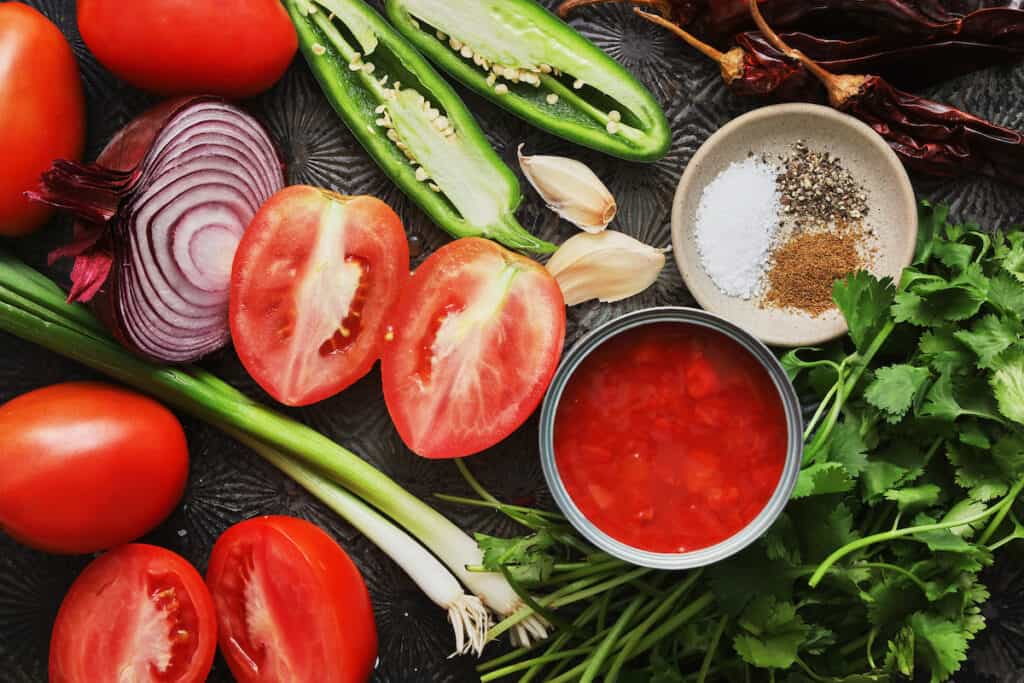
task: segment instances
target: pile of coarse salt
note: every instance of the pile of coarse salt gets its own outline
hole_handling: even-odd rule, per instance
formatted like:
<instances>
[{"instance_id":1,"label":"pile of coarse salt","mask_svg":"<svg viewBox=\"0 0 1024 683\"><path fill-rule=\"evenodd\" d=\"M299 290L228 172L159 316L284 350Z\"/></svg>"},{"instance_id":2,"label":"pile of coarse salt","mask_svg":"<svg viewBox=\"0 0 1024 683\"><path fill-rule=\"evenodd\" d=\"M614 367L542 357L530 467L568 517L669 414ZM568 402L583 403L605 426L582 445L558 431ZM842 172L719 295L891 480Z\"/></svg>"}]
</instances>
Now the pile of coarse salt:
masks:
<instances>
[{"instance_id":1,"label":"pile of coarse salt","mask_svg":"<svg viewBox=\"0 0 1024 683\"><path fill-rule=\"evenodd\" d=\"M750 299L760 292L765 271L778 229L781 210L780 197L776 185L777 170L757 157L750 157L742 161L733 163L704 188L697 212L696 229L696 242L704 269L721 291L730 296Z\"/></svg>"}]
</instances>

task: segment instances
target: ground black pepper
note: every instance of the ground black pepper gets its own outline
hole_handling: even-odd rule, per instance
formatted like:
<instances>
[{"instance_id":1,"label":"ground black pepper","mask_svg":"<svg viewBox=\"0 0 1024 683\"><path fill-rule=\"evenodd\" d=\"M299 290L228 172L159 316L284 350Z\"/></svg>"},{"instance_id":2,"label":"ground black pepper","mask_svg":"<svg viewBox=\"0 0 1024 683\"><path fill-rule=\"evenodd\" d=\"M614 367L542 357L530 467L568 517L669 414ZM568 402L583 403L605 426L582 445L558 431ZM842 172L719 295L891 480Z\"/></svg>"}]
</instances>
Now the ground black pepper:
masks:
<instances>
[{"instance_id":1,"label":"ground black pepper","mask_svg":"<svg viewBox=\"0 0 1024 683\"><path fill-rule=\"evenodd\" d=\"M856 221L864 219L868 213L867 195L863 188L837 158L826 152L811 151L802 140L794 144L790 152L779 159L781 169L777 179L777 184L784 213L789 217L828 224L843 221Z\"/></svg>"}]
</instances>

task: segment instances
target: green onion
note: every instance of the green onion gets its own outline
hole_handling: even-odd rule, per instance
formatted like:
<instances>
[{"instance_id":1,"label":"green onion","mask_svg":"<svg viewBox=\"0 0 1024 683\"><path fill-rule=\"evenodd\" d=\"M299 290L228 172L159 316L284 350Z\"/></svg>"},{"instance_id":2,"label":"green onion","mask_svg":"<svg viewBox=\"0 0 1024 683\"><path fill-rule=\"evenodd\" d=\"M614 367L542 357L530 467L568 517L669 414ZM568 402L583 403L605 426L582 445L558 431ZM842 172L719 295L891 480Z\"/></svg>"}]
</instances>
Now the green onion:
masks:
<instances>
[{"instance_id":1,"label":"green onion","mask_svg":"<svg viewBox=\"0 0 1024 683\"><path fill-rule=\"evenodd\" d=\"M399 484L350 451L316 431L253 400L211 374L199 368L159 366L135 356L112 339L84 306L65 303L63 292L54 283L11 256L0 252L0 329L75 360L160 399L166 403L261 448L261 454L283 454L302 463L304 471L313 470L348 490L398 523L429 550L488 607L503 618L518 613L524 604L502 574L469 572L467 566L482 564L483 556L475 541L449 520L402 488ZM319 475L312 474L299 484L315 486L317 495L329 496L333 506L344 509L380 539L404 543L391 530L379 524L383 519L365 507L349 504L355 499L343 498L318 485ZM539 617L523 615L512 635L523 645L546 636L547 626ZM472 642L481 622L471 606L465 608L474 615L463 630ZM418 553L407 546L390 550L405 561Z\"/></svg>"}]
</instances>

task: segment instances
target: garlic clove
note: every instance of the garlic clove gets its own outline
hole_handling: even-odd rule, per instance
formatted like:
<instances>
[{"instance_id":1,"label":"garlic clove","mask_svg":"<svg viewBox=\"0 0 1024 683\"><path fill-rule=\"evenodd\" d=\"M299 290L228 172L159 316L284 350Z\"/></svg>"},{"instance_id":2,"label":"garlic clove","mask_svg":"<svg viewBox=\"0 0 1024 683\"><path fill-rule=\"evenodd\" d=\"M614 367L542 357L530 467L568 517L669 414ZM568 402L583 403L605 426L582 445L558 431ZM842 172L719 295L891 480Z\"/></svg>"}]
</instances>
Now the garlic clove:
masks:
<instances>
[{"instance_id":1,"label":"garlic clove","mask_svg":"<svg viewBox=\"0 0 1024 683\"><path fill-rule=\"evenodd\" d=\"M666 263L665 250L656 249L620 232L607 230L599 233L581 233L567 240L550 259L546 266L558 283L567 305L572 306L594 299L607 303L622 300L643 292L655 282Z\"/></svg>"},{"instance_id":2,"label":"garlic clove","mask_svg":"<svg viewBox=\"0 0 1024 683\"><path fill-rule=\"evenodd\" d=\"M603 231L616 215L617 205L609 190L591 169L581 162L563 157L539 155L525 156L522 151L524 145L520 144L518 152L520 165L527 179L545 201L549 208L565 219L588 233L597 233Z\"/></svg>"}]
</instances>

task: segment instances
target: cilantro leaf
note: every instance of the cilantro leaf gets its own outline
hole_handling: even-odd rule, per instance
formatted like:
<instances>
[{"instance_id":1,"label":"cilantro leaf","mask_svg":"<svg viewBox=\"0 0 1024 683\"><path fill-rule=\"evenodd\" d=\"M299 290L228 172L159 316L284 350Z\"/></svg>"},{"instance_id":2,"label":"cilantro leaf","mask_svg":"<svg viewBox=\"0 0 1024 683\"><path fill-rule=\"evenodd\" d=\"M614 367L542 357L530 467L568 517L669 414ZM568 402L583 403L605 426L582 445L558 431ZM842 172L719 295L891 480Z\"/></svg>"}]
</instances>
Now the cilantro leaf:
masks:
<instances>
[{"instance_id":1,"label":"cilantro leaf","mask_svg":"<svg viewBox=\"0 0 1024 683\"><path fill-rule=\"evenodd\" d=\"M861 434L858 425L853 421L847 420L836 424L830 435L825 459L830 462L837 462L843 465L852 477L858 477L867 465L867 452L868 448Z\"/></svg>"},{"instance_id":2,"label":"cilantro leaf","mask_svg":"<svg viewBox=\"0 0 1024 683\"><path fill-rule=\"evenodd\" d=\"M895 636L888 644L888 653L886 659L886 667L894 670L905 677L913 678L915 669L915 640L914 631L909 625L898 631Z\"/></svg>"},{"instance_id":3,"label":"cilantro leaf","mask_svg":"<svg viewBox=\"0 0 1024 683\"><path fill-rule=\"evenodd\" d=\"M986 388L979 387L979 382L967 378L960 381L960 386L955 386L953 376L947 373L942 375L932 385L928 391L919 415L923 417L931 417L952 422L963 416L973 416L999 422L1003 421L992 401L991 392Z\"/></svg>"},{"instance_id":4,"label":"cilantro leaf","mask_svg":"<svg viewBox=\"0 0 1024 683\"><path fill-rule=\"evenodd\" d=\"M859 535L854 529L853 515L847 504L824 498L812 498L802 501L795 501L791 506L800 538L805 560L812 563L820 562L837 549L857 539Z\"/></svg>"},{"instance_id":5,"label":"cilantro leaf","mask_svg":"<svg viewBox=\"0 0 1024 683\"><path fill-rule=\"evenodd\" d=\"M528 536L515 538L499 538L477 533L475 537L478 545L483 553L482 565L490 571L500 572L503 567L508 570L514 579L521 583L529 585L548 580L554 567L555 559L551 553L558 545L557 540L548 532L543 530Z\"/></svg>"},{"instance_id":6,"label":"cilantro leaf","mask_svg":"<svg viewBox=\"0 0 1024 683\"><path fill-rule=\"evenodd\" d=\"M972 326L971 330L961 330L955 333L955 337L973 351L978 357L978 365L982 368L990 368L998 356L1017 342L1021 329L1019 322L1007 317L999 317L992 314L981 319Z\"/></svg>"},{"instance_id":7,"label":"cilantro leaf","mask_svg":"<svg viewBox=\"0 0 1024 683\"><path fill-rule=\"evenodd\" d=\"M950 523L967 520L980 514L986 510L987 506L983 503L970 499L966 499L959 502L950 509L942 519L942 523ZM955 535L964 538L970 538L974 533L975 529L973 524L963 524L963 525L950 528L949 531Z\"/></svg>"},{"instance_id":8,"label":"cilantro leaf","mask_svg":"<svg viewBox=\"0 0 1024 683\"><path fill-rule=\"evenodd\" d=\"M756 596L771 596L781 601L790 600L793 595L793 580L787 572L792 567L787 562L768 559L762 544L755 544L727 560L711 566L707 571L712 589L718 605L727 615L736 616L742 613L751 600Z\"/></svg>"},{"instance_id":9,"label":"cilantro leaf","mask_svg":"<svg viewBox=\"0 0 1024 683\"><path fill-rule=\"evenodd\" d=\"M1024 282L1024 233L1015 232L1007 235L1006 238L1010 245L1010 249L1002 255L1002 268L1008 273L1018 280Z\"/></svg>"},{"instance_id":10,"label":"cilantro leaf","mask_svg":"<svg viewBox=\"0 0 1024 683\"><path fill-rule=\"evenodd\" d=\"M796 662L800 646L804 643L810 631L809 627L797 613L793 604L786 602L778 602L773 596L760 596L750 604L739 619L740 632L734 639L735 650L745 662L760 668L787 669Z\"/></svg>"},{"instance_id":11,"label":"cilantro leaf","mask_svg":"<svg viewBox=\"0 0 1024 683\"><path fill-rule=\"evenodd\" d=\"M1024 352L1018 349L998 361L990 380L998 405L1000 413L1006 417L1016 422L1024 424Z\"/></svg>"},{"instance_id":12,"label":"cilantro leaf","mask_svg":"<svg viewBox=\"0 0 1024 683\"><path fill-rule=\"evenodd\" d=\"M930 671L930 683L941 683L946 680L959 669L966 656L969 638L959 624L927 612L917 612L911 616L909 623L914 633L917 656L927 664Z\"/></svg>"},{"instance_id":13,"label":"cilantro leaf","mask_svg":"<svg viewBox=\"0 0 1024 683\"><path fill-rule=\"evenodd\" d=\"M896 502L900 512L905 513L926 509L937 504L941 497L942 489L934 484L926 484L921 486L890 490L885 493L886 499Z\"/></svg>"},{"instance_id":14,"label":"cilantro leaf","mask_svg":"<svg viewBox=\"0 0 1024 683\"><path fill-rule=\"evenodd\" d=\"M937 259L944 265L957 272L961 272L967 269L974 255L975 249L971 245L960 243L942 241L935 244L932 250L933 257Z\"/></svg>"},{"instance_id":15,"label":"cilantro leaf","mask_svg":"<svg viewBox=\"0 0 1024 683\"><path fill-rule=\"evenodd\" d=\"M914 533L913 537L925 543L930 550L955 553L972 554L978 552L978 548L952 532L948 528ZM935 524L936 520L923 514L918 514L913 521L913 526L922 526Z\"/></svg>"},{"instance_id":16,"label":"cilantro leaf","mask_svg":"<svg viewBox=\"0 0 1024 683\"><path fill-rule=\"evenodd\" d=\"M893 316L897 322L905 322L922 327L938 326L946 322L953 322L968 319L978 312L985 300L985 293L972 286L947 284L940 287L930 287L926 290L902 292L896 295L893 311Z\"/></svg>"},{"instance_id":17,"label":"cilantro leaf","mask_svg":"<svg viewBox=\"0 0 1024 683\"><path fill-rule=\"evenodd\" d=\"M886 419L891 423L899 422L914 404L919 394L931 376L930 372L927 368L917 367L906 364L900 364L878 369L875 374L875 379L865 390L865 399L872 405L878 408L886 414Z\"/></svg>"},{"instance_id":18,"label":"cilantro leaf","mask_svg":"<svg viewBox=\"0 0 1024 683\"><path fill-rule=\"evenodd\" d=\"M865 595L869 621L877 627L898 623L914 612L927 607L927 601L918 588L906 577L895 573L887 573L882 579L871 584Z\"/></svg>"},{"instance_id":19,"label":"cilantro leaf","mask_svg":"<svg viewBox=\"0 0 1024 683\"><path fill-rule=\"evenodd\" d=\"M1015 481L1024 476L1024 435L1015 433L1003 436L996 443L992 451L993 460L1006 477Z\"/></svg>"},{"instance_id":20,"label":"cilantro leaf","mask_svg":"<svg viewBox=\"0 0 1024 683\"><path fill-rule=\"evenodd\" d=\"M919 348L922 360L940 373L952 373L961 369L972 367L974 362L969 350L959 341L955 337L954 328L950 326L945 326L931 329L921 336L919 343Z\"/></svg>"},{"instance_id":21,"label":"cilantro leaf","mask_svg":"<svg viewBox=\"0 0 1024 683\"><path fill-rule=\"evenodd\" d=\"M922 475L929 460L929 455L919 444L908 440L900 440L892 443L880 452L873 453L869 456L868 463L861 478L865 500L872 503L880 499L888 490L912 483Z\"/></svg>"},{"instance_id":22,"label":"cilantro leaf","mask_svg":"<svg viewBox=\"0 0 1024 683\"><path fill-rule=\"evenodd\" d=\"M988 303L1004 314L1013 313L1020 314L1024 309L1024 283L1007 273L1001 272L990 279L988 295Z\"/></svg>"},{"instance_id":23,"label":"cilantro leaf","mask_svg":"<svg viewBox=\"0 0 1024 683\"><path fill-rule=\"evenodd\" d=\"M967 490L971 499L979 501L988 501L1004 495L1008 492L1009 486L1003 473L994 459L986 452L977 450L967 446L960 447L950 443L947 447L947 459L955 468L955 480L957 484Z\"/></svg>"},{"instance_id":24,"label":"cilantro leaf","mask_svg":"<svg viewBox=\"0 0 1024 683\"><path fill-rule=\"evenodd\" d=\"M961 443L983 449L988 449L993 445L987 432L978 420L968 420L961 424L957 433L957 437Z\"/></svg>"},{"instance_id":25,"label":"cilantro leaf","mask_svg":"<svg viewBox=\"0 0 1024 683\"><path fill-rule=\"evenodd\" d=\"M934 206L926 201L921 201L918 212L918 229L914 261L914 265L922 265L931 259L933 249L942 227L946 222L950 209L946 206Z\"/></svg>"},{"instance_id":26,"label":"cilantro leaf","mask_svg":"<svg viewBox=\"0 0 1024 683\"><path fill-rule=\"evenodd\" d=\"M863 351L868 347L889 320L889 310L895 297L895 286L890 278L879 280L867 271L860 271L834 283L833 296L837 306L844 316L848 324L850 336L858 350Z\"/></svg>"},{"instance_id":27,"label":"cilantro leaf","mask_svg":"<svg viewBox=\"0 0 1024 683\"><path fill-rule=\"evenodd\" d=\"M826 494L847 492L854 488L854 481L843 464L835 462L828 462L815 464L801 470L792 498L797 499Z\"/></svg>"}]
</instances>

